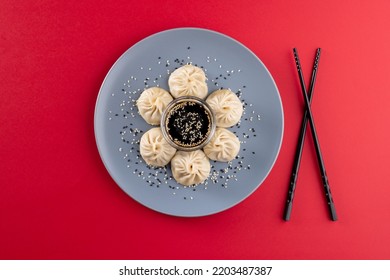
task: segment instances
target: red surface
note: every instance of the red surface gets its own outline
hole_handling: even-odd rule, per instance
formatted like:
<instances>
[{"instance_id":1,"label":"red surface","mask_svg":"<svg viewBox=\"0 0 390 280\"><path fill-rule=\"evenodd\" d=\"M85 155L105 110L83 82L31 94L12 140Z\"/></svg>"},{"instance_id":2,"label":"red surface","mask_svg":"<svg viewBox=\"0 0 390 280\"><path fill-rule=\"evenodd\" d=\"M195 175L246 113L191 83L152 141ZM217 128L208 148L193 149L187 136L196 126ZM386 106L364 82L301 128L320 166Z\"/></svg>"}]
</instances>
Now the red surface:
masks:
<instances>
[{"instance_id":1,"label":"red surface","mask_svg":"<svg viewBox=\"0 0 390 280\"><path fill-rule=\"evenodd\" d=\"M390 76L390 1L238 1L234 4L222 1L119 1L94 1L0 1L0 259L390 259L390 217L389 150ZM268 67L278 85L284 106L285 130L280 156L266 181L253 195L237 206L216 215L190 219L167 216L143 207L119 189L106 171L96 149L93 128L94 107L99 88L109 68L125 50L148 35L171 28L189 26L207 28L224 33L240 41L254 51ZM339 222L330 222L319 177L312 140L306 141L291 222L281 220L303 106L303 102L291 52L292 47L298 48L308 82L316 46L323 48L313 106L313 110L326 166L339 217Z\"/></svg>"}]
</instances>

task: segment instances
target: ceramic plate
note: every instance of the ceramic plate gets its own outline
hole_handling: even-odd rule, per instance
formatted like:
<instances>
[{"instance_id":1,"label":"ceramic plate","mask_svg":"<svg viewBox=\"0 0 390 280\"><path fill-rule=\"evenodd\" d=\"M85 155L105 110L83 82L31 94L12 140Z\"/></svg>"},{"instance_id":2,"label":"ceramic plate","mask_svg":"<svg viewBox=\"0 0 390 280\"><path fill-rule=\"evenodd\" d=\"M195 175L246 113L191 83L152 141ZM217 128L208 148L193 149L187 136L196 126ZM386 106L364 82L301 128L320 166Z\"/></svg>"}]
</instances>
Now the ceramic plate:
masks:
<instances>
[{"instance_id":1,"label":"ceramic plate","mask_svg":"<svg viewBox=\"0 0 390 280\"><path fill-rule=\"evenodd\" d=\"M101 87L96 104L94 124L96 141L100 155L108 172L123 191L143 205L159 212L171 215L189 217L209 215L225 210L244 200L260 186L271 170L279 153L283 134L283 109L277 87L271 75L263 63L247 48L237 41L222 34L204 29L190 28L180 28L157 33L139 42L126 51L116 62L109 71ZM169 166L162 168L151 168L146 165L139 153L139 141L143 133L151 128L138 113L135 102L144 89L156 86L168 90L168 76L177 68L186 64L192 64L202 68L206 73L209 93L221 88L229 88L242 100L245 109L240 123L229 129L237 135L241 142L241 148L238 157L228 164L211 161L212 169L209 178L202 184L195 187L183 187L174 180Z\"/></svg>"}]
</instances>

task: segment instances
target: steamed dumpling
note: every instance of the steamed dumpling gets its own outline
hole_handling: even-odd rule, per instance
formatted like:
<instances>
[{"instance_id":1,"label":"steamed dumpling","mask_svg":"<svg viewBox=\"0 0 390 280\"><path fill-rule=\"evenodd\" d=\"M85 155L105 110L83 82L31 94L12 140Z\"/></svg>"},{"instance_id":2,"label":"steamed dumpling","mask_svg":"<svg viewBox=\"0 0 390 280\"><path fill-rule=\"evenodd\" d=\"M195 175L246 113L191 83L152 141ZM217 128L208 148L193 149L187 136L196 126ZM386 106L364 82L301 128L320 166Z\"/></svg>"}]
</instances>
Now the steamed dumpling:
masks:
<instances>
[{"instance_id":1,"label":"steamed dumpling","mask_svg":"<svg viewBox=\"0 0 390 280\"><path fill-rule=\"evenodd\" d=\"M243 111L243 106L239 98L233 92L228 89L224 89L215 91L208 97L206 101L211 108L214 113L216 119L216 123L217 127L230 127L238 123L242 115Z\"/></svg>"},{"instance_id":2,"label":"steamed dumpling","mask_svg":"<svg viewBox=\"0 0 390 280\"><path fill-rule=\"evenodd\" d=\"M147 88L141 95L137 101L137 104L140 115L144 118L146 122L152 125L156 125L160 124L161 117L163 112L167 106L173 99L171 95L165 90L161 88L157 87Z\"/></svg>"},{"instance_id":3,"label":"steamed dumpling","mask_svg":"<svg viewBox=\"0 0 390 280\"><path fill-rule=\"evenodd\" d=\"M211 166L209 160L206 156L202 150L197 150L190 152L178 151L172 159L171 163L171 167L173 176L177 182L183 185L188 186L201 183L207 179L210 173Z\"/></svg>"},{"instance_id":4,"label":"steamed dumpling","mask_svg":"<svg viewBox=\"0 0 390 280\"><path fill-rule=\"evenodd\" d=\"M185 65L173 71L170 76L168 82L170 91L174 98L182 96L195 96L204 99L208 93L208 89L205 74L201 68L191 65Z\"/></svg>"},{"instance_id":5,"label":"steamed dumpling","mask_svg":"<svg viewBox=\"0 0 390 280\"><path fill-rule=\"evenodd\" d=\"M226 162L233 160L238 154L240 149L240 142L238 138L235 134L228 130L224 128L217 128L214 135L210 141L203 149L206 156L212 160Z\"/></svg>"},{"instance_id":6,"label":"steamed dumpling","mask_svg":"<svg viewBox=\"0 0 390 280\"><path fill-rule=\"evenodd\" d=\"M176 154L176 149L171 146L165 139L160 128L156 127L149 130L141 137L140 144L140 152L142 157L148 165L157 167L161 167L167 165L172 158Z\"/></svg>"}]
</instances>

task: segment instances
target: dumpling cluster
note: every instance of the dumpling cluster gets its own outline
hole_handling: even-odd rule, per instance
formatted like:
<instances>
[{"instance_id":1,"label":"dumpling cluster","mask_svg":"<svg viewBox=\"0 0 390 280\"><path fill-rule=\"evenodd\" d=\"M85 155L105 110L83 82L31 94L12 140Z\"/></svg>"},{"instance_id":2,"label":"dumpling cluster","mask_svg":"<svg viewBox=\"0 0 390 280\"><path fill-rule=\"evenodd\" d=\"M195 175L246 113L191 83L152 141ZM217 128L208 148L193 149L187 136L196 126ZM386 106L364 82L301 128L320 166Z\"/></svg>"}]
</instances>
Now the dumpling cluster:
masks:
<instances>
[{"instance_id":1,"label":"dumpling cluster","mask_svg":"<svg viewBox=\"0 0 390 280\"><path fill-rule=\"evenodd\" d=\"M185 151L178 151L165 140L162 130L158 127L152 128L141 137L140 146L140 152L142 157L149 166L162 167L170 163L174 179L180 184L187 186L196 185L205 181L209 176L211 168L209 159L222 162L228 162L234 159L238 155L240 148L240 142L236 135L227 129L238 123L243 113L243 106L240 100L233 92L228 89L223 89L215 91L207 97L208 91L206 75L201 68L191 65L185 65L175 70L169 77L168 82L170 93L163 89L157 87L149 88L143 91L137 102L139 112L146 122L152 125L159 125L164 111L170 102L175 98L183 96L194 96L205 100L212 110L215 117L217 127L213 136L208 144L201 149L189 152Z\"/></svg>"}]
</instances>

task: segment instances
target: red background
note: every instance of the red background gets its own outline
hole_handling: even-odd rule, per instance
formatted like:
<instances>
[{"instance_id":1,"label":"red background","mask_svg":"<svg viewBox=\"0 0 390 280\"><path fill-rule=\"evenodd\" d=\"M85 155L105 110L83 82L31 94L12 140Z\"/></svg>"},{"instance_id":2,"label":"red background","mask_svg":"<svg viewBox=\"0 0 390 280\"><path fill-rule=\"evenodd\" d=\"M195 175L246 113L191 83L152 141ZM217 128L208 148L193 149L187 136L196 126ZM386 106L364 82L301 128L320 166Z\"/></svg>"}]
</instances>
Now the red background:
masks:
<instances>
[{"instance_id":1,"label":"red background","mask_svg":"<svg viewBox=\"0 0 390 280\"><path fill-rule=\"evenodd\" d=\"M29 1L8 1L0 0L0 259L390 259L389 121L390 105L390 1L385 1L201 1ZM270 175L259 189L242 203L222 213L202 218L177 218L158 213L141 206L117 187L102 164L96 148L93 129L94 107L100 85L111 66L122 53L138 41L154 33L171 28L192 26L212 29L237 39L256 53L270 70L279 88L285 112L285 133L279 157ZM319 176L312 140L306 141L291 222L283 222L282 216L303 107L303 102L291 50L294 46L298 48L307 82L310 74L315 48L323 48L313 106L313 110L326 166L339 217L337 222L330 221Z\"/></svg>"}]
</instances>

